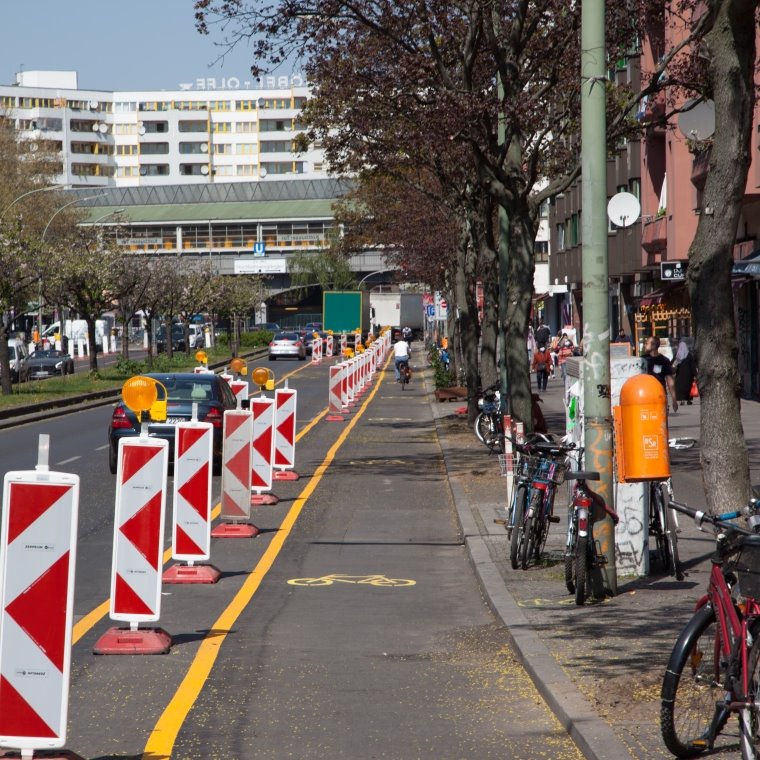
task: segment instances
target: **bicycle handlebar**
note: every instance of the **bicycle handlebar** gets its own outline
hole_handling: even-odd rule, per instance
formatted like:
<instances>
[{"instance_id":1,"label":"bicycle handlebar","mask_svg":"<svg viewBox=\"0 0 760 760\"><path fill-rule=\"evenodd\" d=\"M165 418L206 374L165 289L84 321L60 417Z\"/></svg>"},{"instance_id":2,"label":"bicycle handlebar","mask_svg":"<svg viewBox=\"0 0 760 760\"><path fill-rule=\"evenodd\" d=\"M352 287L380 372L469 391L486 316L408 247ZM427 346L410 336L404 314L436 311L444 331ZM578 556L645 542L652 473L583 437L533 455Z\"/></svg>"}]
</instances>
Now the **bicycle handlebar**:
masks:
<instances>
[{"instance_id":1,"label":"bicycle handlebar","mask_svg":"<svg viewBox=\"0 0 760 760\"><path fill-rule=\"evenodd\" d=\"M700 510L696 510L682 503L672 500L667 504L670 508L682 513L693 518L695 522L696 527L701 530L704 523L712 525L716 530L727 529L731 531L745 535L752 535L753 532L735 524L729 524L725 522L733 513L715 516ZM741 513L735 513L737 517Z\"/></svg>"}]
</instances>

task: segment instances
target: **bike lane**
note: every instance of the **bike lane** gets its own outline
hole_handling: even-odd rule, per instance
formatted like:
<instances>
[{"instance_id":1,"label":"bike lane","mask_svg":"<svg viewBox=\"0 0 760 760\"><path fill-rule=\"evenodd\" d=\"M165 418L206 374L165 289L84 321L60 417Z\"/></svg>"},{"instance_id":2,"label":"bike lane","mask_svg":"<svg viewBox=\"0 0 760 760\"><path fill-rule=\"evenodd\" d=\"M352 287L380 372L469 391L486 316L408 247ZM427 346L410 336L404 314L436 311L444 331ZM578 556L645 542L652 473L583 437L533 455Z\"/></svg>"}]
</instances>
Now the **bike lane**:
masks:
<instances>
[{"instance_id":1,"label":"bike lane","mask_svg":"<svg viewBox=\"0 0 760 760\"><path fill-rule=\"evenodd\" d=\"M536 693L509 646L506 630L484 604L460 534L431 414L423 389L414 383L402 394L390 369L381 374L381 385L350 431L345 441L324 460L325 442L350 423L323 423L311 446L306 447L304 472L322 474L291 506L289 515L267 542L278 550L265 557L251 581L252 593L240 605L221 644L210 635L196 675L183 683L147 742L144 757L177 757L422 758L508 757L529 759L538 757L577 758L581 755Z\"/></svg>"}]
</instances>

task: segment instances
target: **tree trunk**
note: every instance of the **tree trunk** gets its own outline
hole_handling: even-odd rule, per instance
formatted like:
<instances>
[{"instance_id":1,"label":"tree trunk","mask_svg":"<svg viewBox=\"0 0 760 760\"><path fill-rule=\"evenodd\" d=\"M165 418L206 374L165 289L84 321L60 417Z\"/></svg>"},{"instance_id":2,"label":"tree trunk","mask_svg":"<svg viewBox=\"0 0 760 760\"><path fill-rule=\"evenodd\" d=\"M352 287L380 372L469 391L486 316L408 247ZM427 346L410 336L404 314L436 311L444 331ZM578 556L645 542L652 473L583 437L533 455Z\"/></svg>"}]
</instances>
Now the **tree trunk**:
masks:
<instances>
[{"instance_id":1,"label":"tree trunk","mask_svg":"<svg viewBox=\"0 0 760 760\"><path fill-rule=\"evenodd\" d=\"M481 250L481 256L483 292L484 302L483 321L481 325L480 376L483 387L487 387L497 382L499 378L497 363L498 309L498 258L495 250Z\"/></svg>"},{"instance_id":2,"label":"tree trunk","mask_svg":"<svg viewBox=\"0 0 760 760\"><path fill-rule=\"evenodd\" d=\"M713 5L716 20L706 40L710 61L710 74L717 118L710 164L703 195L702 208L696 235L690 249L687 277L694 326L701 414L701 462L708 509L714 513L738 508L747 503L751 492L747 450L740 415L740 379L738 369L738 349L731 282L735 236L740 216L750 158L754 97L753 69L755 62L755 11L759 0L716 0Z\"/></svg>"},{"instance_id":3,"label":"tree trunk","mask_svg":"<svg viewBox=\"0 0 760 760\"><path fill-rule=\"evenodd\" d=\"M468 397L468 421L473 425L478 413L477 399L478 387L478 355L477 308L472 308L474 301L474 258L469 234L465 231L461 237L457 252L455 280L455 306L458 310L458 316L460 348L465 376L465 381Z\"/></svg>"},{"instance_id":4,"label":"tree trunk","mask_svg":"<svg viewBox=\"0 0 760 760\"><path fill-rule=\"evenodd\" d=\"M535 228L529 209L525 207L508 209L510 224L508 289L507 296L507 315L505 331L506 354L510 408L513 418L524 423L526 432L532 432L532 396L527 349L527 334L533 288L534 263L533 252Z\"/></svg>"},{"instance_id":5,"label":"tree trunk","mask_svg":"<svg viewBox=\"0 0 760 760\"><path fill-rule=\"evenodd\" d=\"M173 327L171 317L165 318L163 323L165 334L165 349L167 357L170 361L173 357Z\"/></svg>"},{"instance_id":6,"label":"tree trunk","mask_svg":"<svg viewBox=\"0 0 760 760\"><path fill-rule=\"evenodd\" d=\"M0 314L0 385L3 395L7 395L11 394L13 390L10 369L10 365L8 345L8 326Z\"/></svg>"},{"instance_id":7,"label":"tree trunk","mask_svg":"<svg viewBox=\"0 0 760 760\"><path fill-rule=\"evenodd\" d=\"M87 328L89 344L89 367L91 372L98 372L96 337L96 321L94 317L88 314L85 317Z\"/></svg>"}]
</instances>

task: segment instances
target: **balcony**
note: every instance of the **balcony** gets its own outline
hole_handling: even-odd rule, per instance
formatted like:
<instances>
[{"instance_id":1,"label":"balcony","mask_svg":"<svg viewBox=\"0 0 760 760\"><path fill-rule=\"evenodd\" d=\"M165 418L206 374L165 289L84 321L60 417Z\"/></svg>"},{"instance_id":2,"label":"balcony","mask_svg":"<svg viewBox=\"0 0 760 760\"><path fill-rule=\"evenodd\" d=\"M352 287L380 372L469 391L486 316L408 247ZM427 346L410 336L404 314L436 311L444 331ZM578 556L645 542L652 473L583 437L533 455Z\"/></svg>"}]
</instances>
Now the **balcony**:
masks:
<instances>
[{"instance_id":1,"label":"balcony","mask_svg":"<svg viewBox=\"0 0 760 760\"><path fill-rule=\"evenodd\" d=\"M642 246L648 253L652 254L665 251L667 248L667 216L662 216L644 224L642 236Z\"/></svg>"}]
</instances>

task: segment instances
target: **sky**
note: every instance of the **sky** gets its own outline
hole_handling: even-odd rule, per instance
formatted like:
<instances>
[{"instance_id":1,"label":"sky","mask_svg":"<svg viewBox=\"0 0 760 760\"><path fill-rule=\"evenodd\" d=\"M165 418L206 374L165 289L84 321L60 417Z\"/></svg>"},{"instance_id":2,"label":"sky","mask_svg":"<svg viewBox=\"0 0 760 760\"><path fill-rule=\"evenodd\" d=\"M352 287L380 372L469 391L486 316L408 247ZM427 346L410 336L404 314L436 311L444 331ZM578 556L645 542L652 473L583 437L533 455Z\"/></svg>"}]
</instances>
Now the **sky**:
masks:
<instances>
[{"instance_id":1,"label":"sky","mask_svg":"<svg viewBox=\"0 0 760 760\"><path fill-rule=\"evenodd\" d=\"M213 26L208 36L202 36L194 28L193 0L0 0L0 27L3 31L3 43L0 47L0 84L13 84L18 70L73 70L79 73L79 89L110 90L178 90L180 84L208 77L222 78L237 77L241 84L250 80L250 50L240 46L222 61L217 60L222 53L223 31Z\"/></svg>"}]
</instances>

